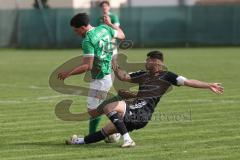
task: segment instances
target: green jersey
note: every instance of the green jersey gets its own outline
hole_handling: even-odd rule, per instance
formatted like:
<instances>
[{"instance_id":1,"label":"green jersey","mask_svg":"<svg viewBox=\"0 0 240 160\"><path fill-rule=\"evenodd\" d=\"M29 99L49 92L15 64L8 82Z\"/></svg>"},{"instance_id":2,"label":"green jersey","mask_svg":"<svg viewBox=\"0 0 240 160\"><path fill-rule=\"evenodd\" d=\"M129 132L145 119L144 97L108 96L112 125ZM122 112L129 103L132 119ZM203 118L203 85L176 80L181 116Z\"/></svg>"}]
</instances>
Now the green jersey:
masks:
<instances>
[{"instance_id":1,"label":"green jersey","mask_svg":"<svg viewBox=\"0 0 240 160\"><path fill-rule=\"evenodd\" d=\"M88 56L94 56L94 60L93 65L91 72L92 78L95 79L101 79L106 75L110 74L112 72L111 67L112 54L113 48L111 40L117 36L117 31L106 25L100 25L100 26L92 28L91 30L87 31L82 43L83 52L83 56L87 57Z\"/></svg>"},{"instance_id":2,"label":"green jersey","mask_svg":"<svg viewBox=\"0 0 240 160\"><path fill-rule=\"evenodd\" d=\"M112 24L117 25L115 26L120 26L120 22L118 16L114 14L113 15L110 11L109 14L108 14L110 18ZM102 24L104 24L103 17L103 16L99 18L99 22L100 26Z\"/></svg>"}]
</instances>

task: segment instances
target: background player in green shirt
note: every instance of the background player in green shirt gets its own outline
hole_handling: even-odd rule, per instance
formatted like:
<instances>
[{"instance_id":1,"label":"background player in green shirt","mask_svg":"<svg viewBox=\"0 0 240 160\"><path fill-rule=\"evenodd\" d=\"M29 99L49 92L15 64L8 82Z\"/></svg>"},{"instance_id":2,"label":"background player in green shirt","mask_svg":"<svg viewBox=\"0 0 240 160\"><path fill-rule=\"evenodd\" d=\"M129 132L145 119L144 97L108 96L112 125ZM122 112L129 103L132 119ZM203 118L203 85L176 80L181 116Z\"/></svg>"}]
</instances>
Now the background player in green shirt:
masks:
<instances>
[{"instance_id":1,"label":"background player in green shirt","mask_svg":"<svg viewBox=\"0 0 240 160\"><path fill-rule=\"evenodd\" d=\"M104 22L104 15L108 15L110 18L112 24L118 27L120 26L120 22L118 16L110 12L110 8L111 9L109 1L102 1L101 3L100 1L100 6L102 10L102 15L99 19L99 24L103 24Z\"/></svg>"},{"instance_id":2,"label":"background player in green shirt","mask_svg":"<svg viewBox=\"0 0 240 160\"><path fill-rule=\"evenodd\" d=\"M91 71L92 80L90 84L89 96L87 100L87 106L90 117L96 117L95 114L97 113L91 111L97 108L97 107L102 101L105 97L101 94L103 90L106 94L112 86L111 68L112 52L112 46L111 44L112 38L125 39L125 36L123 32L120 28L113 25L110 20L109 16L104 16L104 24L97 27L94 27L89 24L89 16L85 13L79 13L72 18L70 24L75 32L80 36L83 37L82 47L83 51L83 57L82 64L78 67L77 67L72 70L59 73L58 78L62 81L70 76L84 73L88 71ZM89 130L90 133L94 133L96 130L100 120L99 118L93 118L95 119L90 119Z\"/></svg>"}]
</instances>

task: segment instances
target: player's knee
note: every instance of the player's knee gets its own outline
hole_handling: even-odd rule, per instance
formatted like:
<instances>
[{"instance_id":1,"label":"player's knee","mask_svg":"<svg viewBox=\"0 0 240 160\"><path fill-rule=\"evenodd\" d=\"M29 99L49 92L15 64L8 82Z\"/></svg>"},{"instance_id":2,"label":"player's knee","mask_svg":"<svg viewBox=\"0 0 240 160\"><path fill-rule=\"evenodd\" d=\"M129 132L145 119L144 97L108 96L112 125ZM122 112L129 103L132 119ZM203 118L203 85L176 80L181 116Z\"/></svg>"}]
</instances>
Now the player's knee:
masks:
<instances>
[{"instance_id":1,"label":"player's knee","mask_svg":"<svg viewBox=\"0 0 240 160\"><path fill-rule=\"evenodd\" d=\"M120 101L116 102L114 102L107 105L103 108L104 114L106 115L111 112L114 111L115 111L121 114L122 113L124 112L124 108L122 102Z\"/></svg>"},{"instance_id":2,"label":"player's knee","mask_svg":"<svg viewBox=\"0 0 240 160\"><path fill-rule=\"evenodd\" d=\"M109 104L107 105L103 108L104 115L105 114L106 116L109 112L113 111L113 110L110 104Z\"/></svg>"},{"instance_id":3,"label":"player's knee","mask_svg":"<svg viewBox=\"0 0 240 160\"><path fill-rule=\"evenodd\" d=\"M114 111L115 107L115 104L114 103L110 103L108 104L103 108L104 114L108 114L110 112Z\"/></svg>"}]
</instances>

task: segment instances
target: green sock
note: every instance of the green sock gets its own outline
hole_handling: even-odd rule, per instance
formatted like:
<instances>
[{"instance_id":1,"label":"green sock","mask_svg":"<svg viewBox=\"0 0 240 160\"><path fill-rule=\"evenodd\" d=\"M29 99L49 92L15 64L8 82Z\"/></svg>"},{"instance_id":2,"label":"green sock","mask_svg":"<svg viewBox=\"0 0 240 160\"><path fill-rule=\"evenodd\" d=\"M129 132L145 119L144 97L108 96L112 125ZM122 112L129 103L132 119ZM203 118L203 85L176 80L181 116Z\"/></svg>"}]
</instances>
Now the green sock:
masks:
<instances>
[{"instance_id":1,"label":"green sock","mask_svg":"<svg viewBox=\"0 0 240 160\"><path fill-rule=\"evenodd\" d=\"M89 134L95 133L97 130L97 128L100 122L101 118L101 116L99 116L95 118L90 118L89 123Z\"/></svg>"}]
</instances>

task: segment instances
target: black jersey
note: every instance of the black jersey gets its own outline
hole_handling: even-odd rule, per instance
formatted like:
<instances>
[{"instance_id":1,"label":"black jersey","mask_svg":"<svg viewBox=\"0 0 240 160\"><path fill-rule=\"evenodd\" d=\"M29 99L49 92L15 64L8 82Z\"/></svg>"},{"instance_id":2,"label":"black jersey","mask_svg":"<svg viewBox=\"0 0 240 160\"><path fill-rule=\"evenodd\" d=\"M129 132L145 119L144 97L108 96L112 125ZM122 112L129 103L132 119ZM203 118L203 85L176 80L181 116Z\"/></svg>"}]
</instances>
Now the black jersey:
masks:
<instances>
[{"instance_id":1,"label":"black jersey","mask_svg":"<svg viewBox=\"0 0 240 160\"><path fill-rule=\"evenodd\" d=\"M163 71L158 74L159 75L153 76L148 73L150 72L144 71L137 71L139 72L130 73L131 81L133 83L138 83L139 85L139 89L137 94L137 98L135 98L132 102L133 106L129 106L132 107L138 107L140 108L141 106L148 107L144 109L148 109L151 113L154 112L154 108L156 107L160 100L161 96L165 94L171 85L173 85L178 86L177 79L178 75L172 72L167 71Z\"/></svg>"}]
</instances>

